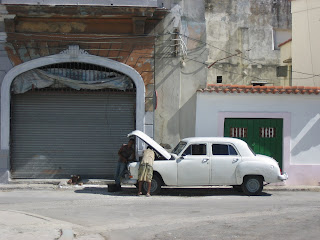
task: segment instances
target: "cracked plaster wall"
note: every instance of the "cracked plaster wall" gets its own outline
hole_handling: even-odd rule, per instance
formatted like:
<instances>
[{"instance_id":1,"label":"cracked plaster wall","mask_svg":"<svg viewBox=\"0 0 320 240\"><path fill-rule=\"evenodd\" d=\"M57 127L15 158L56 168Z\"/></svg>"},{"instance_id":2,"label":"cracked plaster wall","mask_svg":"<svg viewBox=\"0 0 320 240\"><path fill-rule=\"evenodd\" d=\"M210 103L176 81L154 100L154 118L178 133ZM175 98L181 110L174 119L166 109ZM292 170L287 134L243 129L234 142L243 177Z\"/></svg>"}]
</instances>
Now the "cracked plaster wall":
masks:
<instances>
[{"instance_id":1,"label":"cracked plaster wall","mask_svg":"<svg viewBox=\"0 0 320 240\"><path fill-rule=\"evenodd\" d=\"M155 86L158 96L158 104L155 113L155 140L171 150L182 138L191 137L195 135L195 116L196 90L206 85L206 77L207 71L204 63L207 58L207 53L205 43L206 32L205 19L205 2L200 0L193 1L187 0L185 1L165 1L166 7L170 9L170 13L166 17L156 28L155 31L162 36L157 37L155 55ZM175 48L171 46L175 44L174 39L180 36L182 40L178 40L177 43L186 45L188 54L184 54L182 50L183 46L179 45L179 52L177 56L174 54ZM171 35L176 29L180 35Z\"/></svg>"},{"instance_id":2,"label":"cracked plaster wall","mask_svg":"<svg viewBox=\"0 0 320 240\"><path fill-rule=\"evenodd\" d=\"M259 81L267 79L268 85L280 85L280 80L276 76L276 66L280 65L279 61L280 57L280 50L273 50L273 29L288 31L290 36L291 26L291 2L288 0L227 0L223 1L215 0L208 0L206 6L207 41L209 45L209 64L217 61L208 72L208 83L216 83L217 76L222 76L224 83L250 85L252 81ZM243 54L232 57L228 57L237 53L236 50L240 50ZM242 57L247 59L239 58Z\"/></svg>"}]
</instances>

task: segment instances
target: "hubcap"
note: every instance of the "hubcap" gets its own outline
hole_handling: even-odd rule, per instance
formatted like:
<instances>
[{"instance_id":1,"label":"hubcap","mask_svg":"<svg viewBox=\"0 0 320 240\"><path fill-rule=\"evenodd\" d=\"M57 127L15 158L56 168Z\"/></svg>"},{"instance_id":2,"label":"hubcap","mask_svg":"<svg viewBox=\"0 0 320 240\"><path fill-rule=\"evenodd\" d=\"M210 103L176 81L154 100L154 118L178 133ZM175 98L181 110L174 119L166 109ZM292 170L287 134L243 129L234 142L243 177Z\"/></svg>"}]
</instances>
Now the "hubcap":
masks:
<instances>
[{"instance_id":1,"label":"hubcap","mask_svg":"<svg viewBox=\"0 0 320 240\"><path fill-rule=\"evenodd\" d=\"M248 191L253 193L258 191L260 187L260 182L256 179L249 179L246 185L246 186L248 190Z\"/></svg>"},{"instance_id":2,"label":"hubcap","mask_svg":"<svg viewBox=\"0 0 320 240\"><path fill-rule=\"evenodd\" d=\"M158 186L157 181L156 182L153 178L151 182L151 187L150 191L151 193L155 191L156 191L156 190ZM148 183L146 182L144 182L143 186L146 191L147 191L148 187Z\"/></svg>"}]
</instances>

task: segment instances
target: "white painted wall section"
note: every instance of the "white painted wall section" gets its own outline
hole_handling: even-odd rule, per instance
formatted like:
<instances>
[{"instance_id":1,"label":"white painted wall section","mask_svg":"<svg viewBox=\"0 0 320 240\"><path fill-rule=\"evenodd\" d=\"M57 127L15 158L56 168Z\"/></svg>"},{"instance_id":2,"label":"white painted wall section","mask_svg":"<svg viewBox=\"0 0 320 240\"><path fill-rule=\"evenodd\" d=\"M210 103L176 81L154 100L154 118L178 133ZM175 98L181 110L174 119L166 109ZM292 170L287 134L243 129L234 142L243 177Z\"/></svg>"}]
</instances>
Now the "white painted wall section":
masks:
<instances>
[{"instance_id":1,"label":"white painted wall section","mask_svg":"<svg viewBox=\"0 0 320 240\"><path fill-rule=\"evenodd\" d=\"M320 109L319 105L320 95L298 94L266 94L238 93L234 94L230 93L220 93L198 92L197 97L196 126L196 136L223 136L224 118L281 118L284 120L283 133L283 170L289 173L289 179L286 184L293 185L318 185L320 181L320 144L319 132L320 126Z\"/></svg>"}]
</instances>

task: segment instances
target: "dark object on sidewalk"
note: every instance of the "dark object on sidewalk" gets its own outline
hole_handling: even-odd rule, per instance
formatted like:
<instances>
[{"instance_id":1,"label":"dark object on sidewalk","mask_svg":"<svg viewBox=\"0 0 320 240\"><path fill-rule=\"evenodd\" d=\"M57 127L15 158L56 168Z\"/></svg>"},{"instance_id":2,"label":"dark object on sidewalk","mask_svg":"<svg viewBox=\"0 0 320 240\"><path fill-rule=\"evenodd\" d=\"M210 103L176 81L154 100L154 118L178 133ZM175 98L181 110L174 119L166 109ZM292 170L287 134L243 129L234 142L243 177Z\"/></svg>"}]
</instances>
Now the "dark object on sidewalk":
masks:
<instances>
[{"instance_id":1,"label":"dark object on sidewalk","mask_svg":"<svg viewBox=\"0 0 320 240\"><path fill-rule=\"evenodd\" d=\"M69 179L67 183L69 184L76 185L76 184L83 185L82 180L81 182L81 177L78 175L71 175L71 179L70 180Z\"/></svg>"},{"instance_id":2,"label":"dark object on sidewalk","mask_svg":"<svg viewBox=\"0 0 320 240\"><path fill-rule=\"evenodd\" d=\"M108 184L108 192L116 192L121 191L121 186L119 186L115 184Z\"/></svg>"}]
</instances>

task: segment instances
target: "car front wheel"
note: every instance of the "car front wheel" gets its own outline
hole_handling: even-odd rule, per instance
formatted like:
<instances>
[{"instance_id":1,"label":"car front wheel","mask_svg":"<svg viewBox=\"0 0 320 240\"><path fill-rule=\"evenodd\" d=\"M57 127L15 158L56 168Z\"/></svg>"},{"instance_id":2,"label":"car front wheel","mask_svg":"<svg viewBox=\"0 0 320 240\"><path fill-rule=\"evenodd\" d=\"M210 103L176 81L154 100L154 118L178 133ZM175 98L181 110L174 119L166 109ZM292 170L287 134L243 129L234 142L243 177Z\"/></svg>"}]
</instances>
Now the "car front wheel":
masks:
<instances>
[{"instance_id":1,"label":"car front wheel","mask_svg":"<svg viewBox=\"0 0 320 240\"><path fill-rule=\"evenodd\" d=\"M162 182L158 176L154 174L152 179L151 184L150 194L153 195L159 194L161 190L161 186ZM142 191L145 195L147 193L148 187L148 183L146 182L144 182L142 186Z\"/></svg>"},{"instance_id":2,"label":"car front wheel","mask_svg":"<svg viewBox=\"0 0 320 240\"><path fill-rule=\"evenodd\" d=\"M263 178L259 176L246 176L242 185L241 185L243 192L247 195L258 195L262 192L263 186Z\"/></svg>"}]
</instances>

